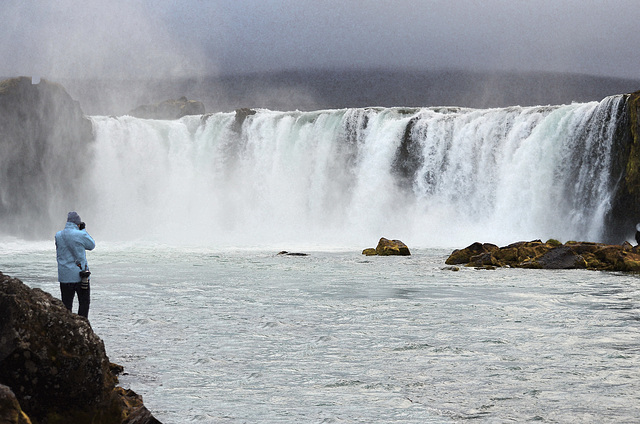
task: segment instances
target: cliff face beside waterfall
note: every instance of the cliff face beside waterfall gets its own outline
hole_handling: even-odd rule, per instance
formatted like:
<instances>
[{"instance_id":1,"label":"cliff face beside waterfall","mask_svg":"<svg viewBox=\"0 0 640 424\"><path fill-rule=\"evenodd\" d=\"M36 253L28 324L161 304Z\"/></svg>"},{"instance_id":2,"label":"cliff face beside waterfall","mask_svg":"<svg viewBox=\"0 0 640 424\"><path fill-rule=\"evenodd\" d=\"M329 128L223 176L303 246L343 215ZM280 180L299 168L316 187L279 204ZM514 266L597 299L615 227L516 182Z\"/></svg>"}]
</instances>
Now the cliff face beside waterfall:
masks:
<instances>
[{"instance_id":1,"label":"cliff face beside waterfall","mask_svg":"<svg viewBox=\"0 0 640 424\"><path fill-rule=\"evenodd\" d=\"M636 223L640 222L640 91L625 95L625 101L624 117L618 126L614 143L616 150L615 161L616 159L615 173L617 177L613 195L612 207L607 222L609 232L607 239L613 241L625 237L629 238L629 234L633 232Z\"/></svg>"},{"instance_id":2,"label":"cliff face beside waterfall","mask_svg":"<svg viewBox=\"0 0 640 424\"><path fill-rule=\"evenodd\" d=\"M583 240L614 243L633 239L640 195L640 150L638 146L638 93L612 96L597 102L552 106L513 107L493 109L441 108L370 108L283 112L255 109L238 121L232 112L187 117L170 121L100 116L87 117L61 86L45 81L34 86L29 79L5 80L0 91L1 128L0 233L21 237L50 238L70 209L80 209L95 234L102 239L187 237L187 241L197 240L253 244L278 237L286 241L314 242L339 238L357 246L381 234L393 233L415 246L458 246L486 239L502 243L531 239Z\"/></svg>"},{"instance_id":3,"label":"cliff face beside waterfall","mask_svg":"<svg viewBox=\"0 0 640 424\"><path fill-rule=\"evenodd\" d=\"M84 115L78 103L72 99L61 85L43 80L38 84L32 84L31 78L21 77L0 82L0 233L32 238L44 237L60 221L55 219L75 200L83 181L83 176L90 162L88 146L93 138L91 122Z\"/></svg>"}]
</instances>

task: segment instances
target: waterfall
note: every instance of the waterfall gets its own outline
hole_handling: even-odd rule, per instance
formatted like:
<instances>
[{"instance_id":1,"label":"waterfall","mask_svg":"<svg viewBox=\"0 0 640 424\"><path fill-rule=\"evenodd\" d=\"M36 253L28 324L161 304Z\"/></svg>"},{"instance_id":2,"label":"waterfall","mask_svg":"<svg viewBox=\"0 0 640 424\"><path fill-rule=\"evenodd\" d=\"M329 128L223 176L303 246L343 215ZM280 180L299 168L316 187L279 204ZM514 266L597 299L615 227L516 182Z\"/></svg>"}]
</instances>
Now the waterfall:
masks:
<instances>
[{"instance_id":1,"label":"waterfall","mask_svg":"<svg viewBox=\"0 0 640 424\"><path fill-rule=\"evenodd\" d=\"M146 120L129 117L92 116L96 139L91 154L91 169L86 173L82 204L78 208L97 238L116 240L146 240L231 246L347 246L370 247L381 237L397 238L414 247L460 247L476 241L504 244L520 240L546 239L599 241L614 185L611 168L613 139L624 96L615 96L596 102L556 106L489 109L437 108L376 108L283 112L260 110L240 121L233 112L187 117L174 121Z\"/></svg>"}]
</instances>

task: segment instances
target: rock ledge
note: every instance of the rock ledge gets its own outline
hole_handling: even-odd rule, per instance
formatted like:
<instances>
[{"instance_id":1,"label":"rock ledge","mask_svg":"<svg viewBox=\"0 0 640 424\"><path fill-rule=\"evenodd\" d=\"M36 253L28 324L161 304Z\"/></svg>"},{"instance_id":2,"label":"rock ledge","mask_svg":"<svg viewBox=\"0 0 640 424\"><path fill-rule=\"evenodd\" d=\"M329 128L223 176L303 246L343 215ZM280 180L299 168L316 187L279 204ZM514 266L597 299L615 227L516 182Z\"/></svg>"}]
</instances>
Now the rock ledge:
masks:
<instances>
[{"instance_id":1,"label":"rock ledge","mask_svg":"<svg viewBox=\"0 0 640 424\"><path fill-rule=\"evenodd\" d=\"M536 269L582 269L612 271L640 272L640 247L634 247L628 242L618 245L612 245L599 243L570 241L564 244L556 240L551 239L544 243L540 240L514 243L503 247L499 247L493 244L476 242L463 249L454 250L445 262L449 265L463 264L469 267L487 268L504 267L531 268Z\"/></svg>"},{"instance_id":2,"label":"rock ledge","mask_svg":"<svg viewBox=\"0 0 640 424\"><path fill-rule=\"evenodd\" d=\"M31 289L19 280L0 273L0 388L9 400L14 393L18 404L11 402L0 403L0 417L27 415L33 424L56 424L60 423L89 424L155 424L159 423L144 406L141 397L132 391L117 387L118 379L116 374L121 367L110 363L102 341L93 331L88 320L68 311L60 300L39 289Z\"/></svg>"}]
</instances>

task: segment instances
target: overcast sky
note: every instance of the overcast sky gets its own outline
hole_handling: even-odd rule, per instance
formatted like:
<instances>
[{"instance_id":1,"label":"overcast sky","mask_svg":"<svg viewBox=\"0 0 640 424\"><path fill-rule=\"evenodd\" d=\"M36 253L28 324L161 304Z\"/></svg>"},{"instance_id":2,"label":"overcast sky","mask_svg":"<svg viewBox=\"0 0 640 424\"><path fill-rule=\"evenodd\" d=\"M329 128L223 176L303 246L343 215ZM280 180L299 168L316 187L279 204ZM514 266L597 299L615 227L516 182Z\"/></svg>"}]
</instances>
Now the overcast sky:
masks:
<instances>
[{"instance_id":1,"label":"overcast sky","mask_svg":"<svg viewBox=\"0 0 640 424\"><path fill-rule=\"evenodd\" d=\"M637 0L401 0L254 0L84 0L3 0L0 18L0 76L35 75L52 79L67 76L150 77L218 74L308 68L382 68L553 71L559 71L640 79L640 5Z\"/></svg>"}]
</instances>

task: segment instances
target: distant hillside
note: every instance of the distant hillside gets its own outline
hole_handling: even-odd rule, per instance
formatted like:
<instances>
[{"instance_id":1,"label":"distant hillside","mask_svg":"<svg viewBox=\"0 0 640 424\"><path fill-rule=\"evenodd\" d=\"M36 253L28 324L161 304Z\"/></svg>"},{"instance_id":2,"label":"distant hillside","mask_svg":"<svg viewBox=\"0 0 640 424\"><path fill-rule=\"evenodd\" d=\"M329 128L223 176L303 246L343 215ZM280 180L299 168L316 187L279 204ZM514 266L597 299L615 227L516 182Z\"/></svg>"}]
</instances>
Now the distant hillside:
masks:
<instances>
[{"instance_id":1,"label":"distant hillside","mask_svg":"<svg viewBox=\"0 0 640 424\"><path fill-rule=\"evenodd\" d=\"M609 95L640 91L640 80L633 80L576 74L503 72L499 73L473 72L452 70L434 71L344 70L309 70L223 76L198 79L127 81L92 80L60 80L70 94L81 103L84 111L89 115L108 114L123 114L141 104L157 103L166 99L184 96L204 102L208 112L233 110L242 107L265 108L277 110L308 110L334 108L377 106L459 106L479 108L557 104L600 100Z\"/></svg>"}]
</instances>

